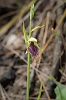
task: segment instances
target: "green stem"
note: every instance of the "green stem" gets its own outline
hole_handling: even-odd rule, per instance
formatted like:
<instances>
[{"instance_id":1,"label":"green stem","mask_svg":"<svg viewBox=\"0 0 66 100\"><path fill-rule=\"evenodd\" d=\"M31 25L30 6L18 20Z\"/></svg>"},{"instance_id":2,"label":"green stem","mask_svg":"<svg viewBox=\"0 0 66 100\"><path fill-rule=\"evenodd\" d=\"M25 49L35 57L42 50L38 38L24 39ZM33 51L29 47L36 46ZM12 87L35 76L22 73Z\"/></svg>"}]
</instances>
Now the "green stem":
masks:
<instances>
[{"instance_id":1,"label":"green stem","mask_svg":"<svg viewBox=\"0 0 66 100\"><path fill-rule=\"evenodd\" d=\"M29 96L30 84L30 53L28 53L28 61L27 74L27 93L26 100L29 100Z\"/></svg>"},{"instance_id":2,"label":"green stem","mask_svg":"<svg viewBox=\"0 0 66 100\"><path fill-rule=\"evenodd\" d=\"M32 25L32 21L30 19L30 30L29 39L32 35L31 29Z\"/></svg>"},{"instance_id":3,"label":"green stem","mask_svg":"<svg viewBox=\"0 0 66 100\"><path fill-rule=\"evenodd\" d=\"M42 81L40 84L40 88L37 100L40 100L42 89Z\"/></svg>"}]
</instances>

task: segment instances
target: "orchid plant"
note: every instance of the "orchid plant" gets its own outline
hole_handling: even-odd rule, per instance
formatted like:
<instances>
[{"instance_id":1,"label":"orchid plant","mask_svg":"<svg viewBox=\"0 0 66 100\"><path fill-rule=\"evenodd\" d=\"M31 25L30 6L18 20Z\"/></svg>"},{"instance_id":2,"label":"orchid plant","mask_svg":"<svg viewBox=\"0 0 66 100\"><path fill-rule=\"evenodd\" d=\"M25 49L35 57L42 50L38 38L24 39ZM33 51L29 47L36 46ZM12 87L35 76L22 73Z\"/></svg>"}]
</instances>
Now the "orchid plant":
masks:
<instances>
[{"instance_id":1,"label":"orchid plant","mask_svg":"<svg viewBox=\"0 0 66 100\"><path fill-rule=\"evenodd\" d=\"M33 37L32 36L32 32L35 30L40 28L44 26L45 25L34 27L36 28L32 29L32 20L34 16L34 3L31 7L30 12L30 27L29 36L28 36L23 22L23 30L24 36L26 47L27 48L26 52L28 55L28 61L27 74L27 89L26 100L29 100L29 96L30 84L30 55L34 56L34 57L38 54L38 50L40 50L40 48L37 42L37 39Z\"/></svg>"}]
</instances>

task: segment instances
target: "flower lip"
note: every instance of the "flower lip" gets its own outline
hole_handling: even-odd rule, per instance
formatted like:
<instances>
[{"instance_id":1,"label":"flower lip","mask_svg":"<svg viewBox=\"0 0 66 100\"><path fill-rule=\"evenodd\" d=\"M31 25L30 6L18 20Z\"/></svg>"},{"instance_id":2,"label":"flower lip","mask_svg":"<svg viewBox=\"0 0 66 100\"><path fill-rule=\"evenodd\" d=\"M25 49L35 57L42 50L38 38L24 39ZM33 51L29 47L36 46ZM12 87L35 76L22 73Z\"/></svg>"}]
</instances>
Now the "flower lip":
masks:
<instances>
[{"instance_id":1,"label":"flower lip","mask_svg":"<svg viewBox=\"0 0 66 100\"><path fill-rule=\"evenodd\" d=\"M36 45L34 45L34 42L31 42L28 48L28 51L34 56L36 56L38 52L38 49Z\"/></svg>"}]
</instances>

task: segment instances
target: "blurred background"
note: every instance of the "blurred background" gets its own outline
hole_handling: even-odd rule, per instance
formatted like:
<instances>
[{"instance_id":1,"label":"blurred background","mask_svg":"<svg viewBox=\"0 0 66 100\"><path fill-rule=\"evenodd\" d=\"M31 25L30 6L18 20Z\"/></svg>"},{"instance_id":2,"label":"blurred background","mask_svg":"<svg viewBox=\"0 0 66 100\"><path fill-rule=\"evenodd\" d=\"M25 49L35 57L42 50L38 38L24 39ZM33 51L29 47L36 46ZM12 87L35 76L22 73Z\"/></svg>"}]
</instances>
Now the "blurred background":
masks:
<instances>
[{"instance_id":1,"label":"blurred background","mask_svg":"<svg viewBox=\"0 0 66 100\"><path fill-rule=\"evenodd\" d=\"M40 57L39 57L37 61L36 59L35 66L33 66L33 62L35 58L31 56L31 64L32 68L30 70L30 100L36 100L39 92L40 84L40 79L42 79L43 85L41 96L41 99L39 100L50 100L50 99L46 99L48 98L52 98L51 99L52 100L55 100L56 94L55 96L54 89L57 86L46 77L44 76L49 76L51 73L56 79L56 80L65 85L66 83L66 16L61 23L59 22L64 12L66 8L66 0L0 0L0 100L25 100L26 95L26 91L27 73L27 61L26 46L25 44L23 31L22 26L22 24L24 21L27 32L27 34L29 34L30 24L29 14L30 8L34 2L35 8L35 12L34 17L32 23L32 28L35 28L36 26L40 26L44 25L45 26L41 28L34 31L32 35L34 37L38 40L38 43L41 49L41 51L46 44L47 44L47 48L44 49L41 56L40 51L38 52L37 57L39 53L40 55ZM54 30L56 30L55 35L53 38L50 38L54 32ZM48 39L50 41L48 45L47 43ZM46 90L48 92L48 96L46 92ZM57 30L56 28L57 26ZM63 74L64 72L64 76Z\"/></svg>"}]
</instances>

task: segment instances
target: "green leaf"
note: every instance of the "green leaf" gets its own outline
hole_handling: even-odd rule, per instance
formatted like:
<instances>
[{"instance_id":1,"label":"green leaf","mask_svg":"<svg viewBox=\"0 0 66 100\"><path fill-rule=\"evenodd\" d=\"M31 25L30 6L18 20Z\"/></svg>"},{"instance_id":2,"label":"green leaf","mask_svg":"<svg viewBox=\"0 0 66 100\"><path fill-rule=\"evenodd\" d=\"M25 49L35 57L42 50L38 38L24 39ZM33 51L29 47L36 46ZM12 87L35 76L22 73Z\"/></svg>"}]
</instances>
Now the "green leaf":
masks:
<instances>
[{"instance_id":1,"label":"green leaf","mask_svg":"<svg viewBox=\"0 0 66 100\"><path fill-rule=\"evenodd\" d=\"M44 26L46 25L41 25L43 26L38 26L32 29L31 32L32 32L38 29L43 27Z\"/></svg>"},{"instance_id":2,"label":"green leaf","mask_svg":"<svg viewBox=\"0 0 66 100\"><path fill-rule=\"evenodd\" d=\"M66 100L66 86L63 85L59 83L55 89L54 92L55 90L56 96L56 100Z\"/></svg>"},{"instance_id":3,"label":"green leaf","mask_svg":"<svg viewBox=\"0 0 66 100\"><path fill-rule=\"evenodd\" d=\"M27 33L23 22L23 30L25 41L26 45L27 44L28 38Z\"/></svg>"},{"instance_id":4,"label":"green leaf","mask_svg":"<svg viewBox=\"0 0 66 100\"><path fill-rule=\"evenodd\" d=\"M30 12L30 20L31 22L34 16L34 3L31 7Z\"/></svg>"}]
</instances>

